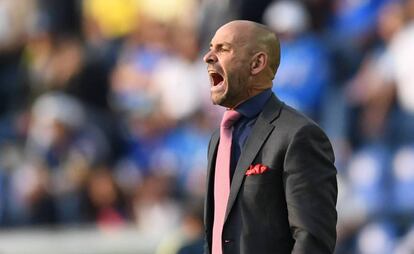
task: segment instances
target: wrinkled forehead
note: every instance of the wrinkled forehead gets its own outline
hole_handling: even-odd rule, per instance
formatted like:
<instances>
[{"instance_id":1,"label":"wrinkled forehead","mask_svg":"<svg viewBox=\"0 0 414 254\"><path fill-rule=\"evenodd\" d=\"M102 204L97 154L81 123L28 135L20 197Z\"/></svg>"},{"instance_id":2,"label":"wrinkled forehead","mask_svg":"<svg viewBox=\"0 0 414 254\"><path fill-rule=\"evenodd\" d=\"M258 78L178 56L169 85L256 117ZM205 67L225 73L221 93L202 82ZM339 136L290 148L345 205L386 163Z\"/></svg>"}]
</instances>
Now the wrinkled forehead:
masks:
<instances>
[{"instance_id":1,"label":"wrinkled forehead","mask_svg":"<svg viewBox=\"0 0 414 254\"><path fill-rule=\"evenodd\" d=\"M235 25L231 24L231 25L227 24L219 28L216 32L214 36L211 41L211 44L218 44L225 43L233 45L237 45L241 46L247 44L249 41L250 35L250 31L247 29L240 26Z\"/></svg>"}]
</instances>

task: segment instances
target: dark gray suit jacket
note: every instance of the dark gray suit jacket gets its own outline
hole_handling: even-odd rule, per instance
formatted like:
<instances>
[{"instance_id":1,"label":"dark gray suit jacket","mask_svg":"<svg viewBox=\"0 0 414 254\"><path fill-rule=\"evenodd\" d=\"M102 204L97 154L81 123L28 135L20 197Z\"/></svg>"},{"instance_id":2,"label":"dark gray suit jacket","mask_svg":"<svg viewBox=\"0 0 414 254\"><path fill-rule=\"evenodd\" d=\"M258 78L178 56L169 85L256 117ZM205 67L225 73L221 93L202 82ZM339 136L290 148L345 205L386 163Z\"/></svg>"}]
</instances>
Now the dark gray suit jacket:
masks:
<instances>
[{"instance_id":1,"label":"dark gray suit jacket","mask_svg":"<svg viewBox=\"0 0 414 254\"><path fill-rule=\"evenodd\" d=\"M334 165L334 156L330 142L322 130L312 121L278 100L273 94L261 112L243 149L232 179L231 187L222 238L223 242L223 254L286 254L290 253L301 254L316 254L333 253L336 241L336 230L337 214L336 210L337 190L336 169ZM212 135L209 146L208 153L207 192L205 203L205 221L206 236L205 253L211 253L213 217L214 217L214 180L215 162L219 138L219 130ZM246 176L245 172L251 166L259 163L268 166L269 170L259 175Z\"/></svg>"}]
</instances>

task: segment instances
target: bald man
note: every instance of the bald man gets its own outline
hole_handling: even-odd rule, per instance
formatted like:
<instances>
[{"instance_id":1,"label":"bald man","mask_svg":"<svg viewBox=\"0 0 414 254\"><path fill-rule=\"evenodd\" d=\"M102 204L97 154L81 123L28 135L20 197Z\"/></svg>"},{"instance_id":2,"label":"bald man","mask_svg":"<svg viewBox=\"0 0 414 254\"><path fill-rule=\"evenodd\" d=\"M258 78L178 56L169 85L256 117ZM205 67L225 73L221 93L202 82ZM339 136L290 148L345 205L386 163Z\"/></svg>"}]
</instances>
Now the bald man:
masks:
<instances>
[{"instance_id":1,"label":"bald man","mask_svg":"<svg viewBox=\"0 0 414 254\"><path fill-rule=\"evenodd\" d=\"M220 130L214 132L210 141L208 151L207 193L205 203L205 216L206 238L205 253L222 254L242 254L333 253L336 240L336 225L337 217L336 208L337 192L336 169L334 165L334 156L330 142L322 130L312 121L279 100L271 91L272 83L280 62L280 46L276 35L263 25L248 21L232 21L219 28L211 41L210 48L204 58L207 65L211 83L211 98L213 103L224 107L237 115L230 128L232 134L220 137ZM230 144L229 155L226 151L226 142Z\"/></svg>"}]
</instances>

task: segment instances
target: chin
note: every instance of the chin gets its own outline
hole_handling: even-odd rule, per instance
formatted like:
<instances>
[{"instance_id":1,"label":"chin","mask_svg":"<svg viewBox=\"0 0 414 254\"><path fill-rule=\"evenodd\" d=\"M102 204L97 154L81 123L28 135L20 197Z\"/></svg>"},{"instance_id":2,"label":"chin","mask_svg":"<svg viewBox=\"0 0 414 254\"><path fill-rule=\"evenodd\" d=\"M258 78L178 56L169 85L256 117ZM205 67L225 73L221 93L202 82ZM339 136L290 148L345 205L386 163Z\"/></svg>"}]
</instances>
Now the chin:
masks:
<instances>
[{"instance_id":1,"label":"chin","mask_svg":"<svg viewBox=\"0 0 414 254\"><path fill-rule=\"evenodd\" d=\"M223 106L223 103L225 103L226 97L226 95L224 94L220 94L212 93L211 96L212 103L215 105L218 105Z\"/></svg>"},{"instance_id":2,"label":"chin","mask_svg":"<svg viewBox=\"0 0 414 254\"><path fill-rule=\"evenodd\" d=\"M222 106L223 100L221 98L217 98L213 96L211 98L212 102L214 105L218 105Z\"/></svg>"}]
</instances>

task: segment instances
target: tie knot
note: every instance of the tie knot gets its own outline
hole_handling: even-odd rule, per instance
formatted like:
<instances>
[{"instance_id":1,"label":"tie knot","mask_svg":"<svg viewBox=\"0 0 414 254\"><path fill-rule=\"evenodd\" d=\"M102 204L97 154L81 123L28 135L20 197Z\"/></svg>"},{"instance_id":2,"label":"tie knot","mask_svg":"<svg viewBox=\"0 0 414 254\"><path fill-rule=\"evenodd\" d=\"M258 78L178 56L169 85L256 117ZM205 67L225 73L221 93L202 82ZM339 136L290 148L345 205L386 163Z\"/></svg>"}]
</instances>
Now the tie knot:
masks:
<instances>
[{"instance_id":1,"label":"tie knot","mask_svg":"<svg viewBox=\"0 0 414 254\"><path fill-rule=\"evenodd\" d=\"M221 126L225 128L229 128L240 118L241 114L238 112L234 110L226 110L224 114L222 119Z\"/></svg>"}]
</instances>

